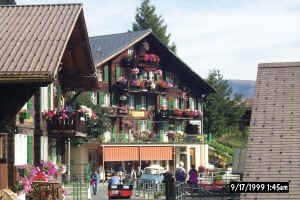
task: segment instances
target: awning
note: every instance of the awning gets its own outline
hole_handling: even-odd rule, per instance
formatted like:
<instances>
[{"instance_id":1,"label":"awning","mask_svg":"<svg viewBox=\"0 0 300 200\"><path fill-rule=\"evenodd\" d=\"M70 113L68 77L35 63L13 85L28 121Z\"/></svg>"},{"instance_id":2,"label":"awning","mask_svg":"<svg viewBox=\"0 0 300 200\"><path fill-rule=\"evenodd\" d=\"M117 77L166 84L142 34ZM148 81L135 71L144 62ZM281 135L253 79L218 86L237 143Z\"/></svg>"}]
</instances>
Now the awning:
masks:
<instances>
[{"instance_id":1,"label":"awning","mask_svg":"<svg viewBox=\"0 0 300 200\"><path fill-rule=\"evenodd\" d=\"M139 159L139 147L126 147L128 146L122 147L116 147L118 146L113 147L109 146L111 147L104 147L104 151L103 156L104 161L138 161Z\"/></svg>"},{"instance_id":2,"label":"awning","mask_svg":"<svg viewBox=\"0 0 300 200\"><path fill-rule=\"evenodd\" d=\"M103 149L103 158L105 162L110 161L130 161L149 160L173 160L173 156L172 147L170 146L104 146Z\"/></svg>"},{"instance_id":3,"label":"awning","mask_svg":"<svg viewBox=\"0 0 300 200\"><path fill-rule=\"evenodd\" d=\"M173 160L172 155L172 147L154 147L148 146L150 147L141 147L141 160Z\"/></svg>"}]
</instances>

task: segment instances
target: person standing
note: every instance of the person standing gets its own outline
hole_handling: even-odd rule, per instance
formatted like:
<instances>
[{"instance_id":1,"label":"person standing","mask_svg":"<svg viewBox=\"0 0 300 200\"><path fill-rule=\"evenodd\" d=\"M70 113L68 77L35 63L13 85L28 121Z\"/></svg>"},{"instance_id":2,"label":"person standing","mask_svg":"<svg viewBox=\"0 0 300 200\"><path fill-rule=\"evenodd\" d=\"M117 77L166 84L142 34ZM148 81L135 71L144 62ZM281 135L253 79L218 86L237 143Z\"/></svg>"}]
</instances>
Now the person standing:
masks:
<instances>
[{"instance_id":1,"label":"person standing","mask_svg":"<svg viewBox=\"0 0 300 200\"><path fill-rule=\"evenodd\" d=\"M191 194L193 193L195 189L197 190L198 194L200 194L200 190L198 188L198 174L197 170L196 170L194 165L191 165L191 168L189 172L189 185L191 189Z\"/></svg>"},{"instance_id":2,"label":"person standing","mask_svg":"<svg viewBox=\"0 0 300 200\"><path fill-rule=\"evenodd\" d=\"M179 163L179 167L177 168L176 169L175 175L176 181L183 182L185 182L186 176L186 172L184 168L183 169L184 164L185 163L181 162Z\"/></svg>"},{"instance_id":3,"label":"person standing","mask_svg":"<svg viewBox=\"0 0 300 200\"><path fill-rule=\"evenodd\" d=\"M92 186L93 186L93 191L94 195L96 195L98 187L99 179L99 173L98 175L97 170L93 170L95 171L91 174L91 178L90 178Z\"/></svg>"}]
</instances>

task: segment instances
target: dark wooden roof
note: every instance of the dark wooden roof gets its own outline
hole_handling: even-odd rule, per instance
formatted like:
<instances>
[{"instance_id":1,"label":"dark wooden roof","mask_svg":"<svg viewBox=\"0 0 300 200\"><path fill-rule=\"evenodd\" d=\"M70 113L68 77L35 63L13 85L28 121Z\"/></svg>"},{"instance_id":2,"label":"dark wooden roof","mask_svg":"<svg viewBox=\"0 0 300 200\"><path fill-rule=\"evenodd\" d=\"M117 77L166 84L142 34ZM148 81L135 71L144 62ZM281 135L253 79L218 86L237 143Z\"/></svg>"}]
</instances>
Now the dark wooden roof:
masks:
<instances>
[{"instance_id":1,"label":"dark wooden roof","mask_svg":"<svg viewBox=\"0 0 300 200\"><path fill-rule=\"evenodd\" d=\"M0 82L23 81L53 81L57 75L60 63L64 55L68 43L72 34L72 43L69 48L78 40L81 44L81 48L76 50L78 54L83 55L84 64L78 72L84 71L84 75L93 74L95 70L91 52L89 45L85 22L83 15L83 9L81 4L62 4L58 5L54 4L52 5L0 6L0 70ZM76 27L76 31L82 34L73 33ZM84 68L89 70L82 70Z\"/></svg>"},{"instance_id":2,"label":"dark wooden roof","mask_svg":"<svg viewBox=\"0 0 300 200\"><path fill-rule=\"evenodd\" d=\"M245 165L244 176L244 181L280 181L289 182L289 193L283 194L242 194L240 199L257 199L261 200L270 199L300 199L300 190L299 186L300 182L300 128L300 62L288 62L284 63L269 63L259 64L258 69L254 102L252 112Z\"/></svg>"},{"instance_id":3,"label":"dark wooden roof","mask_svg":"<svg viewBox=\"0 0 300 200\"><path fill-rule=\"evenodd\" d=\"M182 80L183 79L189 80L186 83L187 87L191 88L199 94L207 96L210 92L211 93L216 91L207 83L195 72L174 53L170 50L163 44L160 41L152 32L149 28L148 30L136 31L116 34L100 36L90 37L90 42L92 50L94 60L96 67L101 65L118 55L123 51L129 48L145 38L153 43L155 47L152 48L153 52L159 55L163 55L165 59L169 64L172 63L172 65L178 67L174 70L178 71L187 76L181 76Z\"/></svg>"}]
</instances>

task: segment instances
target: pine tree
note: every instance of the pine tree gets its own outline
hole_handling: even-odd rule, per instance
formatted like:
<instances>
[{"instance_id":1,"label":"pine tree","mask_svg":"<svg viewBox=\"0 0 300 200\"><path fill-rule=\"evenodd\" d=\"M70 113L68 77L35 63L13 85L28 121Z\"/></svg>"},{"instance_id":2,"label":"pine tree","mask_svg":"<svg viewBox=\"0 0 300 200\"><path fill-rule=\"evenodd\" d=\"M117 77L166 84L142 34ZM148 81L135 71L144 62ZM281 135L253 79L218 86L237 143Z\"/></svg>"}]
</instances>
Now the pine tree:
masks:
<instances>
[{"instance_id":1,"label":"pine tree","mask_svg":"<svg viewBox=\"0 0 300 200\"><path fill-rule=\"evenodd\" d=\"M173 41L171 45L170 43L170 38L171 34L169 32L167 35L167 25L164 25L164 20L160 14L159 16L155 13L156 9L154 5L150 5L150 0L143 0L143 1L140 7L138 7L136 12L135 21L132 26L132 30L135 31L148 29L150 28L158 39L171 50L176 53L176 46L174 42Z\"/></svg>"},{"instance_id":2,"label":"pine tree","mask_svg":"<svg viewBox=\"0 0 300 200\"><path fill-rule=\"evenodd\" d=\"M205 116L204 121L204 128L206 133L211 133L216 137L238 130L240 120L245 112L245 108L242 102L242 95L238 94L232 97L232 89L229 85L227 81L223 79L223 75L221 74L219 70L214 70L209 73L209 78L208 76L207 82L216 89L216 93L210 94L207 98L207 102L204 106L204 112Z\"/></svg>"}]
</instances>

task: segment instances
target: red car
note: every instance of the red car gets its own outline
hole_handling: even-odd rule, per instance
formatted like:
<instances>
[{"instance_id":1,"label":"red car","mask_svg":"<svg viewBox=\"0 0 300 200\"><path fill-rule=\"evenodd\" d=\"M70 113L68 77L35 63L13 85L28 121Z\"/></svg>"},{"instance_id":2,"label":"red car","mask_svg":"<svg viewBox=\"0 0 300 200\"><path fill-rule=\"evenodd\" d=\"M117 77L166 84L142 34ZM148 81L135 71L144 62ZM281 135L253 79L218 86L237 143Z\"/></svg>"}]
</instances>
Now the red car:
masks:
<instances>
[{"instance_id":1,"label":"red car","mask_svg":"<svg viewBox=\"0 0 300 200\"><path fill-rule=\"evenodd\" d=\"M130 199L132 195L133 185L115 185L109 184L108 187L108 198L109 200L115 198L123 198Z\"/></svg>"}]
</instances>

